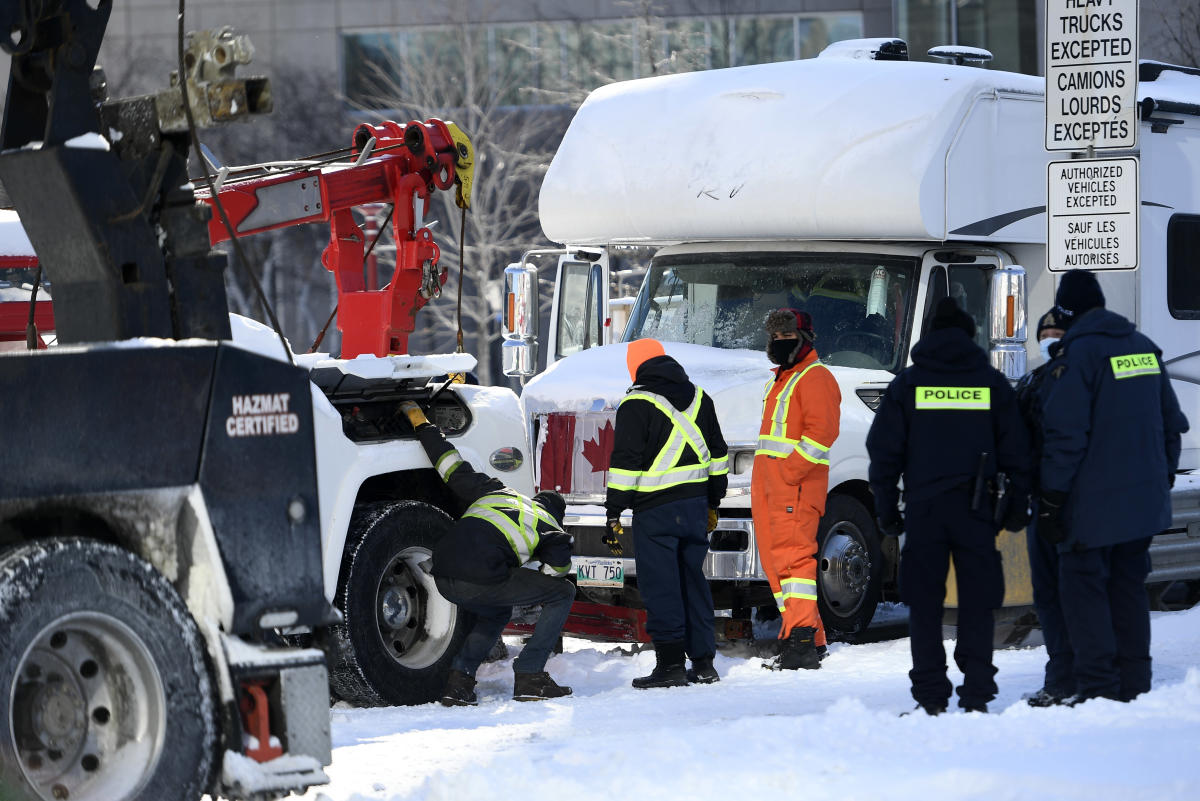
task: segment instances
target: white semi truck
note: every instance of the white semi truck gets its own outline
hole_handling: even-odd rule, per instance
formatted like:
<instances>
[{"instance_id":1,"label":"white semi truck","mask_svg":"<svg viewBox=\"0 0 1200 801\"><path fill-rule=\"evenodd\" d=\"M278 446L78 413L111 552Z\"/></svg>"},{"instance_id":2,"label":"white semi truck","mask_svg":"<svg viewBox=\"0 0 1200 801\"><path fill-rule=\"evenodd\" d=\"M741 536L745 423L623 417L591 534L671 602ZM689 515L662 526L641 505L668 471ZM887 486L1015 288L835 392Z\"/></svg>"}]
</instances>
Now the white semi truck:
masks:
<instances>
[{"instance_id":1,"label":"white semi truck","mask_svg":"<svg viewBox=\"0 0 1200 801\"><path fill-rule=\"evenodd\" d=\"M511 305L506 364L510 374L530 374L537 344L532 323L535 257L554 264L554 294L544 372L526 384L522 397L533 441L537 485L565 492L578 555L602 558L603 500L614 410L628 386L623 342L653 336L714 399L730 452L730 485L706 565L718 607L744 611L771 602L758 560L750 511L750 473L768 369L762 320L770 309L791 306L813 314L817 350L842 388L841 433L832 450L828 505L819 530L819 599L825 626L848 636L868 626L880 598L893 597L896 553L882 553L868 484L865 439L882 391L908 360L938 298L952 294L977 322L979 344L1012 380L1038 351L1027 322L1051 307L1056 281L1046 264L1047 153L1043 148L1045 82L1041 78L964 66L877 59L900 48L896 41L868 40L835 45L816 59L635 80L597 88L579 109L547 173L539 201L545 236L566 246L556 254L538 252L510 270ZM1159 345L1192 430L1185 439L1172 528L1154 540L1152 583L1200 578L1200 479L1200 284L1195 267L1200 248L1200 70L1144 62L1140 65L1141 263L1137 271L1100 275L1110 308L1130 318ZM623 332L611 329L610 264L624 245L657 246ZM620 605L637 605L635 564L627 557L599 579L593 563L581 576L582 598ZM1001 544L1009 576L1008 606L1031 602L1022 535L1004 535Z\"/></svg>"}]
</instances>

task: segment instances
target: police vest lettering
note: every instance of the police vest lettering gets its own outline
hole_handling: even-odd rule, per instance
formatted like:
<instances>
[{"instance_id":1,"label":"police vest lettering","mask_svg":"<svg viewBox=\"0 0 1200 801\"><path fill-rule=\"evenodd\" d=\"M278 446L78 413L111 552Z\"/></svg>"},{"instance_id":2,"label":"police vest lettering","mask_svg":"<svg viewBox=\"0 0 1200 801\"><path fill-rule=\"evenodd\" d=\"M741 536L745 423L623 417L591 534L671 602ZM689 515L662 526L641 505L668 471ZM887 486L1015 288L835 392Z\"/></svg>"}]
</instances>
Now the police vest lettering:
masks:
<instances>
[{"instance_id":1,"label":"police vest lettering","mask_svg":"<svg viewBox=\"0 0 1200 801\"><path fill-rule=\"evenodd\" d=\"M1110 362L1112 367L1114 378L1119 380L1133 377L1160 374L1160 369L1157 357L1153 352L1144 354L1133 354L1111 357Z\"/></svg>"},{"instance_id":2,"label":"police vest lettering","mask_svg":"<svg viewBox=\"0 0 1200 801\"><path fill-rule=\"evenodd\" d=\"M299 428L299 418L297 414L289 411L290 393L270 393L268 394L236 395L232 397L232 415L227 417L225 425L228 437L239 437L295 434Z\"/></svg>"},{"instance_id":3,"label":"police vest lettering","mask_svg":"<svg viewBox=\"0 0 1200 801\"><path fill-rule=\"evenodd\" d=\"M920 410L990 410L990 387L922 387L918 386L916 390L915 409Z\"/></svg>"}]
</instances>

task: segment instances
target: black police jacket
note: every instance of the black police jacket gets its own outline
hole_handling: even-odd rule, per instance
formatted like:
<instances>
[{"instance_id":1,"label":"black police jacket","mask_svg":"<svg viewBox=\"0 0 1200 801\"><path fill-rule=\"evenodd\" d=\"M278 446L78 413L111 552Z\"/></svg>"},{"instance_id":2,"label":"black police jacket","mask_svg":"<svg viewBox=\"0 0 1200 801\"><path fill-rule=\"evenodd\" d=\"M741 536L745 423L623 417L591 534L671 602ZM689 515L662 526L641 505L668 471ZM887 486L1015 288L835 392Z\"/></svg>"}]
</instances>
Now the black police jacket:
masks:
<instances>
[{"instance_id":1,"label":"black police jacket","mask_svg":"<svg viewBox=\"0 0 1200 801\"><path fill-rule=\"evenodd\" d=\"M1053 363L1053 359L1035 368L1020 379L1015 389L1019 411L1026 425L1030 437L1031 449L1030 472L1030 485L1035 494L1040 487L1039 476L1039 466L1043 445L1042 427L1041 390L1050 367Z\"/></svg>"},{"instance_id":2,"label":"black police jacket","mask_svg":"<svg viewBox=\"0 0 1200 801\"><path fill-rule=\"evenodd\" d=\"M1151 536L1168 527L1171 519L1169 485L1181 455L1181 435L1189 428L1161 361L1161 351L1126 318L1101 307L1086 312L1070 326L1061 343L1061 351L1048 373L1042 391L1044 443L1041 466L1041 485L1044 490L1069 494L1062 512L1068 535L1060 550L1080 545L1091 549Z\"/></svg>"},{"instance_id":3,"label":"black police jacket","mask_svg":"<svg viewBox=\"0 0 1200 801\"><path fill-rule=\"evenodd\" d=\"M959 328L929 331L912 350L913 364L900 372L887 388L866 440L870 458L869 481L880 513L894 506L899 499L897 483L903 475L907 501L930 499L951 489L973 487L982 465L982 476L986 481L1002 470L1011 479L1014 497L1027 498L1030 461L1028 434L1019 413L1015 393L1004 376L989 364L986 354Z\"/></svg>"},{"instance_id":4,"label":"black police jacket","mask_svg":"<svg viewBox=\"0 0 1200 801\"><path fill-rule=\"evenodd\" d=\"M613 448L609 467L638 471L647 470L673 431L673 424L669 418L650 403L641 401L632 401L620 405L616 416ZM684 484L652 492L608 488L605 507L609 516L615 516L628 507L636 512L676 500L695 497L706 497L709 508L717 508L726 493L728 479L725 473L709 476L707 482ZM694 400L696 389L677 360L665 355L646 360L638 369L636 382L630 391L642 390L663 396L677 409L686 410ZM722 434L711 397L705 392L695 421L714 459L726 457L728 450ZM698 464L697 456L691 448L686 448L680 465Z\"/></svg>"},{"instance_id":5,"label":"black police jacket","mask_svg":"<svg viewBox=\"0 0 1200 801\"><path fill-rule=\"evenodd\" d=\"M523 560L500 528L486 520L475 517L463 517L432 548L433 575L464 580L480 584L497 584L507 579L511 571L530 561L537 561L557 569L552 574L561 575L571 562L572 538L559 527L542 521L537 521L530 554ZM510 490L498 479L476 471L458 453L435 425L421 425L416 433L431 462L439 471L449 488L469 513L471 505L488 495L509 494L529 503L534 501Z\"/></svg>"}]
</instances>

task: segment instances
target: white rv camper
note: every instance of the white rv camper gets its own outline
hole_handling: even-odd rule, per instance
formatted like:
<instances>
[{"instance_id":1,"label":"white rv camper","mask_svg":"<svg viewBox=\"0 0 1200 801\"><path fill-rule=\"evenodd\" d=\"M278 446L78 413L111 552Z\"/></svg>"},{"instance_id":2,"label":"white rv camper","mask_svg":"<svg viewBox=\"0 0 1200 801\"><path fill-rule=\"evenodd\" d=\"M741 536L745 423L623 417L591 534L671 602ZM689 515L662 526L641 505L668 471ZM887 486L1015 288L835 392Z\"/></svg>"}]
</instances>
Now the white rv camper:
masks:
<instances>
[{"instance_id":1,"label":"white rv camper","mask_svg":"<svg viewBox=\"0 0 1200 801\"><path fill-rule=\"evenodd\" d=\"M718 606L742 611L771 602L757 559L749 496L750 472L768 369L762 323L769 309L788 306L805 309L814 317L817 350L838 380L842 393L841 433L831 453L830 497L820 531L819 596L825 626L848 635L863 629L893 585L896 553L882 554L867 479L865 438L883 388L904 365L938 298L952 294L977 321L979 343L1013 380L1038 353L1025 325L1051 306L1056 280L1046 263L1047 152L1043 149L1044 79L982 68L857 58L871 49L841 46L815 59L628 81L596 89L578 111L545 177L539 208L545 236L566 246L556 260L554 307L545 347L548 367L523 389L540 487L563 490L581 556L608 557L600 541L611 420L628 383L622 342L653 336L714 399L730 452L731 484L707 564ZM1128 317L1159 344L1193 429L1185 440L1181 469L1195 472L1200 464L1200 70L1141 64L1141 267L1135 272L1100 275L1110 308ZM1200 578L1199 477L1177 480L1176 528L1155 542L1152 583ZM622 332L610 327L610 255L626 244L658 246ZM1010 606L1030 602L1023 535L1004 538ZM516 324L507 347L512 373L531 363L532 335ZM582 597L609 603L629 602L628 588L594 587L581 579ZM515 286L530 287L530 267L511 268ZM622 562L625 585L637 584L632 560Z\"/></svg>"}]
</instances>

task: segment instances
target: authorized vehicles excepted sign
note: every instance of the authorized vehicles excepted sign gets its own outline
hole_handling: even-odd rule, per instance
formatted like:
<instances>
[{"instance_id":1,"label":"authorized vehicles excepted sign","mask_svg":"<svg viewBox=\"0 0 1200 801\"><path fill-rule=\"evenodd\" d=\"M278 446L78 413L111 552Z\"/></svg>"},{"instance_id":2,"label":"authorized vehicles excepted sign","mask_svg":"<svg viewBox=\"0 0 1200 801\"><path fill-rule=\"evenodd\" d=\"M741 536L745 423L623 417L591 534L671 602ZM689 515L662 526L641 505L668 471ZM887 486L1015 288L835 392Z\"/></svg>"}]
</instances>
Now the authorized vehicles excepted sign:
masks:
<instances>
[{"instance_id":1,"label":"authorized vehicles excepted sign","mask_svg":"<svg viewBox=\"0 0 1200 801\"><path fill-rule=\"evenodd\" d=\"M1045 148L1049 151L1079 151L1091 146L1098 149L1133 148L1136 144L1138 33L1138 0L1046 0L1046 115Z\"/></svg>"},{"instance_id":2,"label":"authorized vehicles excepted sign","mask_svg":"<svg viewBox=\"0 0 1200 801\"><path fill-rule=\"evenodd\" d=\"M1053 272L1073 269L1104 270L1129 270L1137 268L1139 252L1138 238L1140 201L1137 157L1105 159L1053 161L1048 164L1047 211L1048 228L1047 243L1047 266Z\"/></svg>"}]
</instances>

